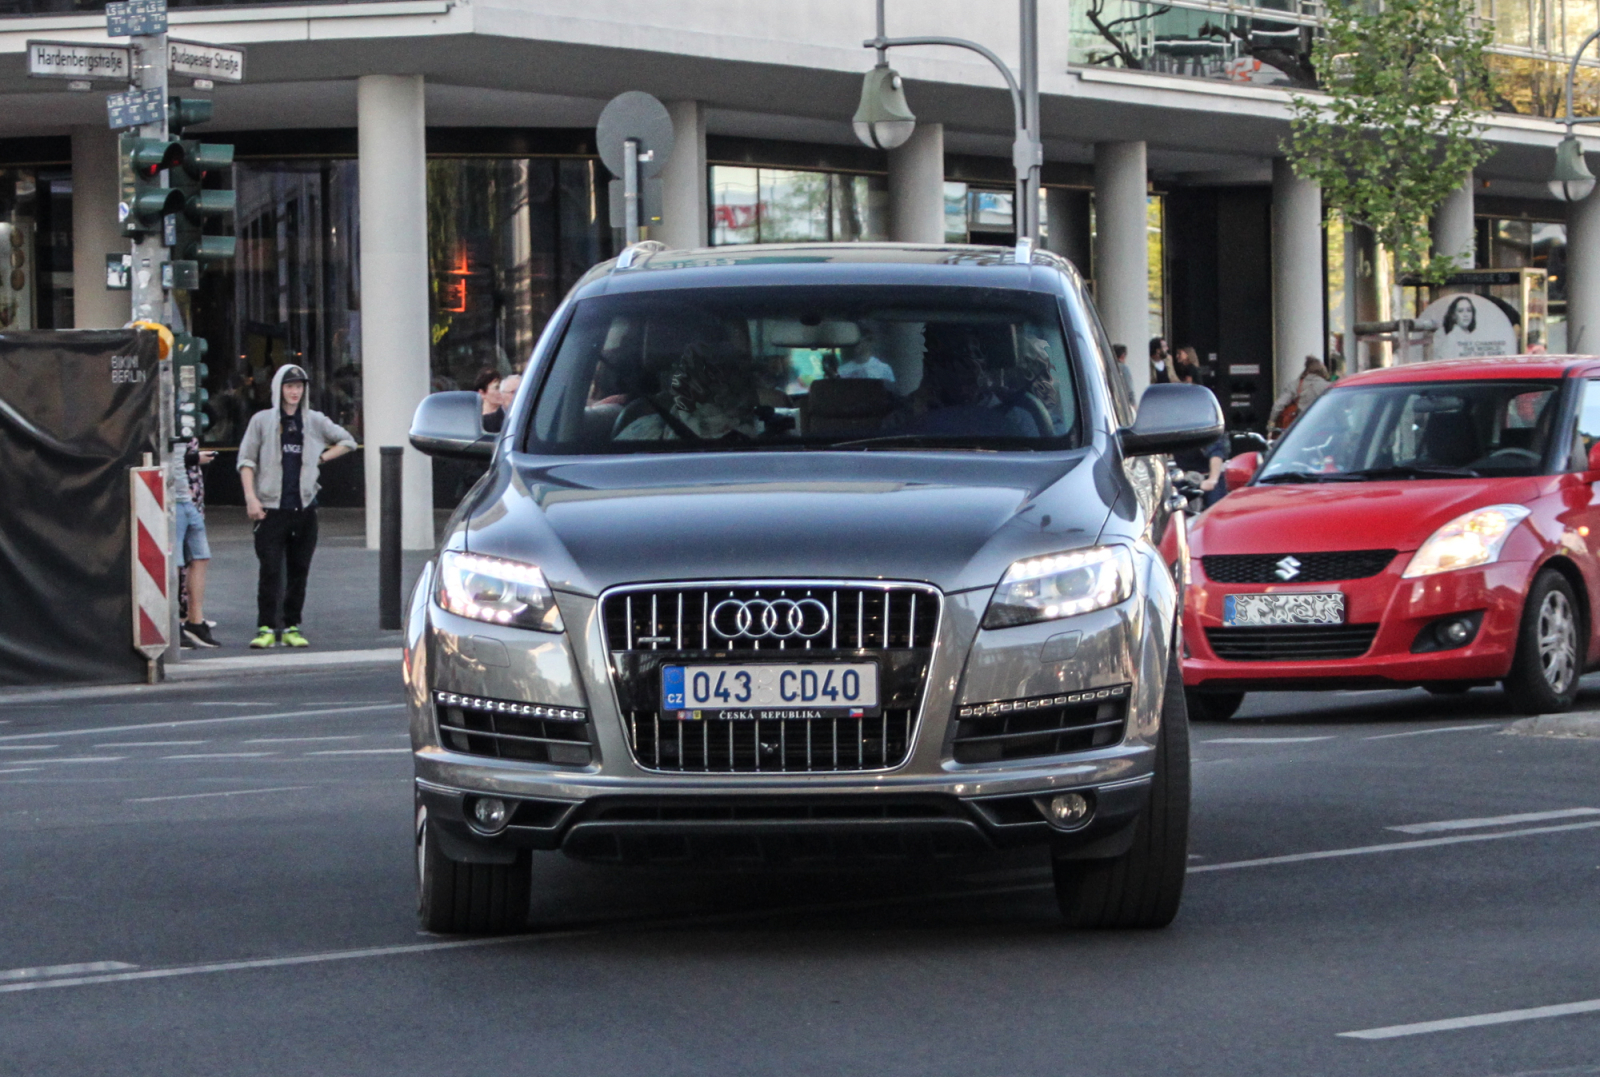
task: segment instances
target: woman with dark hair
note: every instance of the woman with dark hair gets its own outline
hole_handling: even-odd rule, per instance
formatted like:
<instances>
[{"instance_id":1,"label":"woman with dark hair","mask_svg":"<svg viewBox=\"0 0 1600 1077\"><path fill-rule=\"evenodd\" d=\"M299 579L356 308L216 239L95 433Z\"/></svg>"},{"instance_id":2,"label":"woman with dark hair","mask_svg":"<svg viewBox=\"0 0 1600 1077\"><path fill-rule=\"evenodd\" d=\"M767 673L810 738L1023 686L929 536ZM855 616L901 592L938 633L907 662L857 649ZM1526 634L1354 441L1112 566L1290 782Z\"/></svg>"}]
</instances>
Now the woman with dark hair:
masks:
<instances>
[{"instance_id":1,"label":"woman with dark hair","mask_svg":"<svg viewBox=\"0 0 1600 1077\"><path fill-rule=\"evenodd\" d=\"M502 427L505 415L504 407L505 403L501 390L501 376L498 371L492 368L483 368L475 380L474 388L480 397L482 429L488 433L498 433Z\"/></svg>"},{"instance_id":2,"label":"woman with dark hair","mask_svg":"<svg viewBox=\"0 0 1600 1077\"><path fill-rule=\"evenodd\" d=\"M1448 335L1458 330L1470 334L1476 330L1476 308L1470 296L1462 295L1452 301L1446 311L1443 321L1443 332Z\"/></svg>"}]
</instances>

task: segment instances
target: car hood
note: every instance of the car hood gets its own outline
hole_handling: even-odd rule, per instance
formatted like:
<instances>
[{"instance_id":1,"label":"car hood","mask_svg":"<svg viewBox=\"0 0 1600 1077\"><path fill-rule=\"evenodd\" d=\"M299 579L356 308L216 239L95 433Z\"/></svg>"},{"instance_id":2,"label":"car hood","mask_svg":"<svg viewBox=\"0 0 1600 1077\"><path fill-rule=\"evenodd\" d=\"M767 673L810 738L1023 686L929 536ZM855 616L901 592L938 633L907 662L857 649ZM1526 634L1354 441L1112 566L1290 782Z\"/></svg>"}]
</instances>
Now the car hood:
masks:
<instances>
[{"instance_id":1,"label":"car hood","mask_svg":"<svg viewBox=\"0 0 1600 1077\"><path fill-rule=\"evenodd\" d=\"M1416 550L1439 526L1466 512L1490 504L1528 502L1539 493L1540 479L1503 477L1488 479L1440 479L1321 484L1280 484L1247 486L1226 496L1191 525L1191 548L1194 554L1312 552L1357 549Z\"/></svg>"},{"instance_id":2,"label":"car hood","mask_svg":"<svg viewBox=\"0 0 1600 1077\"><path fill-rule=\"evenodd\" d=\"M683 579L839 578L923 580L948 592L993 585L1015 559L1092 544L1104 526L1113 498L1102 456L1083 450L1067 454L885 453L880 452L644 455L553 462L547 457L512 456L501 461L468 520L464 542L474 552L538 563L555 589L593 595L616 584Z\"/></svg>"}]
</instances>

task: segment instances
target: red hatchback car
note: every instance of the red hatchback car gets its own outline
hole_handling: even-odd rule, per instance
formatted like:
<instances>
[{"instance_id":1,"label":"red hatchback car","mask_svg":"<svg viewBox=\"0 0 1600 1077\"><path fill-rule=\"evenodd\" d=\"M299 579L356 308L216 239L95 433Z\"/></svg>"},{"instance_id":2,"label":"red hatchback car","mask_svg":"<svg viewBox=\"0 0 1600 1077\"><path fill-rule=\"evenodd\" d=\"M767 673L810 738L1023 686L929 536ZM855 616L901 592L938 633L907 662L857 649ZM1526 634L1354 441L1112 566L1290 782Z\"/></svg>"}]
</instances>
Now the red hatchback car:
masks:
<instances>
[{"instance_id":1,"label":"red hatchback car","mask_svg":"<svg viewBox=\"0 0 1600 1077\"><path fill-rule=\"evenodd\" d=\"M1229 462L1231 493L1190 525L1191 581L1186 593L1184 680L1193 718L1219 720L1232 716L1247 691L1419 686L1444 694L1502 681L1513 707L1530 714L1567 709L1575 701L1580 674L1600 662L1594 615L1600 594L1600 358L1538 356L1437 362L1367 372L1343 379L1316 401L1262 460L1252 453Z\"/></svg>"}]
</instances>

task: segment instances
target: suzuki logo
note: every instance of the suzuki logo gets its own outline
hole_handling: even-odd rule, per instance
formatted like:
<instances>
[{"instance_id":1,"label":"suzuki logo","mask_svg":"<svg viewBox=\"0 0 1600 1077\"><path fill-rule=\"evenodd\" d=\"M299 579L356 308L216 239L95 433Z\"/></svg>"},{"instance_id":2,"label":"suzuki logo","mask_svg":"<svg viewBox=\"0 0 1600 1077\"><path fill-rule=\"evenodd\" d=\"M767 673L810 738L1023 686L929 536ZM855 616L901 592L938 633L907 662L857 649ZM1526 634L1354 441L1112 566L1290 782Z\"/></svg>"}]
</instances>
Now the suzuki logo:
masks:
<instances>
[{"instance_id":1,"label":"suzuki logo","mask_svg":"<svg viewBox=\"0 0 1600 1077\"><path fill-rule=\"evenodd\" d=\"M1300 574L1301 562L1292 555L1287 555L1276 563L1274 574L1282 580L1287 581L1292 579Z\"/></svg>"}]
</instances>

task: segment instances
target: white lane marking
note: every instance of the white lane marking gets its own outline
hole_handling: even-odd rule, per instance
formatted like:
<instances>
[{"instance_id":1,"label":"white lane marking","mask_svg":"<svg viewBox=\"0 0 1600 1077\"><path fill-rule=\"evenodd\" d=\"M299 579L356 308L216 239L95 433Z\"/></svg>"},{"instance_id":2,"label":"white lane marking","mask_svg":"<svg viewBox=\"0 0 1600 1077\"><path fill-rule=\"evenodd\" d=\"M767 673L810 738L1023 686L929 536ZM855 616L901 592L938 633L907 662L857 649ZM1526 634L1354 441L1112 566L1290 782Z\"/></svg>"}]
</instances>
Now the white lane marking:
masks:
<instances>
[{"instance_id":1,"label":"white lane marking","mask_svg":"<svg viewBox=\"0 0 1600 1077\"><path fill-rule=\"evenodd\" d=\"M93 745L100 748L160 747L189 746L206 743L206 739L196 740L155 741L137 742L113 742Z\"/></svg>"},{"instance_id":2,"label":"white lane marking","mask_svg":"<svg viewBox=\"0 0 1600 1077\"><path fill-rule=\"evenodd\" d=\"M167 755L160 758L166 760L199 760L222 759L257 758L277 754L273 752L219 752L215 753L192 753Z\"/></svg>"},{"instance_id":3,"label":"white lane marking","mask_svg":"<svg viewBox=\"0 0 1600 1077\"><path fill-rule=\"evenodd\" d=\"M1589 807L1579 807L1568 809L1525 813L1491 817L1458 819L1387 827L1388 830L1404 833L1415 834L1482 828L1512 824L1538 822L1586 816L1600 815L1600 809Z\"/></svg>"},{"instance_id":4,"label":"white lane marking","mask_svg":"<svg viewBox=\"0 0 1600 1077\"><path fill-rule=\"evenodd\" d=\"M1215 737L1197 741L1201 744L1283 744L1306 743L1336 739L1332 736L1312 736L1308 737Z\"/></svg>"},{"instance_id":5,"label":"white lane marking","mask_svg":"<svg viewBox=\"0 0 1600 1077\"><path fill-rule=\"evenodd\" d=\"M307 756L340 756L386 754L397 753L411 754L412 750L408 748L379 748L377 749L362 749L324 750L307 752Z\"/></svg>"},{"instance_id":6,"label":"white lane marking","mask_svg":"<svg viewBox=\"0 0 1600 1077\"><path fill-rule=\"evenodd\" d=\"M199 701L191 704L197 706L224 707L241 707L268 706L272 705L270 701L236 702L214 701Z\"/></svg>"},{"instance_id":7,"label":"white lane marking","mask_svg":"<svg viewBox=\"0 0 1600 1077\"><path fill-rule=\"evenodd\" d=\"M275 958L265 958L117 972L0 985L0 993L39 990L97 984L168 978L210 973L270 968L459 949L474 948L567 938L595 934L597 929L580 930L413 944L406 944Z\"/></svg>"},{"instance_id":8,"label":"white lane marking","mask_svg":"<svg viewBox=\"0 0 1600 1077\"><path fill-rule=\"evenodd\" d=\"M0 746L0 751L30 751L51 750L59 747L59 745L53 744L45 745L29 745L7 746Z\"/></svg>"},{"instance_id":9,"label":"white lane marking","mask_svg":"<svg viewBox=\"0 0 1600 1077\"><path fill-rule=\"evenodd\" d=\"M1503 1011L1455 1018L1337 1033L1342 1037L1375 1040L1389 1039L1428 1033L1589 1013L1600 1012L1600 998L1577 1002Z\"/></svg>"},{"instance_id":10,"label":"white lane marking","mask_svg":"<svg viewBox=\"0 0 1600 1077\"><path fill-rule=\"evenodd\" d=\"M1387 739L1463 731L1496 730L1500 728L1501 723L1480 723L1482 724L1445 727L1439 727L1395 733L1367 736L1360 739L1366 740Z\"/></svg>"},{"instance_id":11,"label":"white lane marking","mask_svg":"<svg viewBox=\"0 0 1600 1077\"><path fill-rule=\"evenodd\" d=\"M9 774L35 771L41 768L37 767L12 767L0 769L0 774Z\"/></svg>"},{"instance_id":12,"label":"white lane marking","mask_svg":"<svg viewBox=\"0 0 1600 1077\"><path fill-rule=\"evenodd\" d=\"M27 762L37 764L65 764L114 762L122 760L126 757L118 756L89 756L85 757L69 757L49 759L43 758L30 758Z\"/></svg>"},{"instance_id":13,"label":"white lane marking","mask_svg":"<svg viewBox=\"0 0 1600 1077\"><path fill-rule=\"evenodd\" d=\"M243 743L250 744L283 743L354 740L361 739L361 735L330 735L326 736L284 737L267 737L246 739Z\"/></svg>"},{"instance_id":14,"label":"white lane marking","mask_svg":"<svg viewBox=\"0 0 1600 1077\"><path fill-rule=\"evenodd\" d=\"M404 708L405 703L394 703L280 712L212 718L190 719L48 732L0 735L0 741L5 741L86 735L111 734L129 731L151 729L169 729L200 724L221 724L342 714L363 711Z\"/></svg>"},{"instance_id":15,"label":"white lane marking","mask_svg":"<svg viewBox=\"0 0 1600 1077\"><path fill-rule=\"evenodd\" d=\"M1600 827L1600 820L1562 825L1478 834L1452 836L1286 855L1190 867L1189 873L1196 873L1301 862L1424 848L1595 828Z\"/></svg>"},{"instance_id":16,"label":"white lane marking","mask_svg":"<svg viewBox=\"0 0 1600 1077\"><path fill-rule=\"evenodd\" d=\"M21 968L0 971L0 981L9 980L32 980L89 973L109 972L139 968L135 964L113 961L94 962Z\"/></svg>"},{"instance_id":17,"label":"white lane marking","mask_svg":"<svg viewBox=\"0 0 1600 1077\"><path fill-rule=\"evenodd\" d=\"M311 787L277 787L200 793L177 795L169 795L129 799L127 803L146 803L217 797L231 797L244 795L300 791Z\"/></svg>"}]
</instances>

